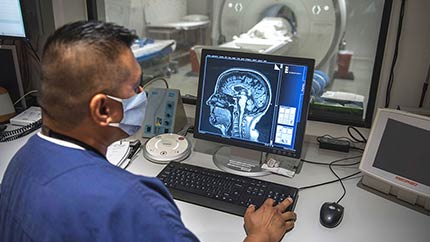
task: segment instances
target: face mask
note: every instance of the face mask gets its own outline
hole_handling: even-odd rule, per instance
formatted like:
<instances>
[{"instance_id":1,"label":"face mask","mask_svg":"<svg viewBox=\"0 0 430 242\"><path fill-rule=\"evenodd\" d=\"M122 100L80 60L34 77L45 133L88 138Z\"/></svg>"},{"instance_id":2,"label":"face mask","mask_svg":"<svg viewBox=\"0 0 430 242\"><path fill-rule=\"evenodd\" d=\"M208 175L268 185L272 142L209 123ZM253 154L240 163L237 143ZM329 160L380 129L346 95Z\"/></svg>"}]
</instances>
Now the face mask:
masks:
<instances>
[{"instance_id":1,"label":"face mask","mask_svg":"<svg viewBox=\"0 0 430 242\"><path fill-rule=\"evenodd\" d=\"M130 136L136 133L141 127L144 120L147 104L147 99L146 94L143 90L142 92L127 99L123 99L107 95L110 98L116 101L121 102L123 110L123 117L120 123L109 123L110 126L116 127L120 128Z\"/></svg>"}]
</instances>

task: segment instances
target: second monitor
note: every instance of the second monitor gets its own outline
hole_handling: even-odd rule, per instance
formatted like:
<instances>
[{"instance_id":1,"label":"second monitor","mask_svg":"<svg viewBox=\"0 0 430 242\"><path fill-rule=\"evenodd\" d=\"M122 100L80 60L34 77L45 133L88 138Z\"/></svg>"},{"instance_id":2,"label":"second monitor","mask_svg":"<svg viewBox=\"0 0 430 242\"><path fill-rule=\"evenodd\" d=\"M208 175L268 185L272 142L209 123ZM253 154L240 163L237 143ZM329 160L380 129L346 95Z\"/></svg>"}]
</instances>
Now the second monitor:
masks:
<instances>
[{"instance_id":1,"label":"second monitor","mask_svg":"<svg viewBox=\"0 0 430 242\"><path fill-rule=\"evenodd\" d=\"M236 151L232 146L239 147L296 158L300 158L309 104L311 84L314 68L314 60L310 59L216 50L202 50L194 136L197 138L232 145L220 148L214 156L215 163L219 168L231 172L244 175L261 175L261 160L253 155L247 158L248 151Z\"/></svg>"}]
</instances>

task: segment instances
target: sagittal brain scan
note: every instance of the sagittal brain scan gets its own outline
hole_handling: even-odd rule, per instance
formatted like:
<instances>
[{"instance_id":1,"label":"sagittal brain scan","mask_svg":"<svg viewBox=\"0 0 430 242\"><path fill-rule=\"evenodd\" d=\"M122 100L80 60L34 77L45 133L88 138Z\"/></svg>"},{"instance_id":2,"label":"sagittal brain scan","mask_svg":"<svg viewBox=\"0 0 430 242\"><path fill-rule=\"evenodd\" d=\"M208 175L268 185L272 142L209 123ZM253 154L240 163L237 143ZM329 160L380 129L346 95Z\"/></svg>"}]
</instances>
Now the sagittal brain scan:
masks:
<instances>
[{"instance_id":1,"label":"sagittal brain scan","mask_svg":"<svg viewBox=\"0 0 430 242\"><path fill-rule=\"evenodd\" d=\"M229 51L210 49L202 49L201 61L194 133L194 138L218 142L224 145L236 146L298 158L300 156L306 121L314 63L311 59L280 56L265 55L254 53Z\"/></svg>"},{"instance_id":2,"label":"sagittal brain scan","mask_svg":"<svg viewBox=\"0 0 430 242\"><path fill-rule=\"evenodd\" d=\"M211 125L220 130L223 135L254 141L258 141L259 132L255 127L262 117L268 110L272 94L271 88L266 76L259 72L250 69L238 68L232 68L223 72L218 76L214 92L205 103L210 107L210 114L209 121Z\"/></svg>"}]
</instances>

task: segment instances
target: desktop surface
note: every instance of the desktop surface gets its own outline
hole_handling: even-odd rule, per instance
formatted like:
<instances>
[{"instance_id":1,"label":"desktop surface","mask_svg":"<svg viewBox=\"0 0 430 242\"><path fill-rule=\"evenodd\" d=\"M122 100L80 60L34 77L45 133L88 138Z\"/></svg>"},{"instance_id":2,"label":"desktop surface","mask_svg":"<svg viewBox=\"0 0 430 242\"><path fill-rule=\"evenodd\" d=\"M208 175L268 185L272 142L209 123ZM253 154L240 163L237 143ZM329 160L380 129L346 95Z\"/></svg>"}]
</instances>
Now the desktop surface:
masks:
<instances>
[{"instance_id":1,"label":"desktop surface","mask_svg":"<svg viewBox=\"0 0 430 242\"><path fill-rule=\"evenodd\" d=\"M345 214L342 222L337 228L331 229L324 228L319 222L319 211L322 204L327 201L334 201L343 193L340 185L336 183L312 189L308 189L300 192L300 199L295 208L298 218L294 229L284 237L283 241L331 242L338 241L360 242L369 241L405 242L403 241L426 242L430 241L430 216L424 214L365 190L357 186L360 177L344 180L347 193L341 204L345 207ZM243 218L238 216L176 200L184 223L202 241L208 242L231 241L243 241L245 234L243 227ZM305 186L335 179L327 167L308 164L304 164L301 172L292 179L276 175L269 175L258 179L296 187ZM305 143L303 157L309 160L316 160L325 162L344 157L357 155L358 153L343 154L345 153L318 149L315 143ZM141 152L126 170L135 174L155 177L166 166L153 163L145 159ZM7 143L0 143L0 167L5 168L15 152L25 143L29 136ZM217 170L210 155L194 151L183 163L205 167ZM349 175L357 171L357 166L348 168L335 168L336 172L341 176ZM197 141L190 137L193 144ZM1 179L4 171L1 171Z\"/></svg>"},{"instance_id":2,"label":"desktop surface","mask_svg":"<svg viewBox=\"0 0 430 242\"><path fill-rule=\"evenodd\" d=\"M320 208L323 203L329 201L335 201L342 193L342 189L338 183L301 191L299 200L295 208L298 217L296 223L295 228L284 237L283 241L331 242L336 241L347 241L354 242L373 241L402 242L407 241L428 242L430 238L430 216L421 213L391 201L358 187L360 177L344 180L347 193L341 204L346 208L342 223L334 229L328 229L322 226L319 221ZM180 209L184 223L192 231L203 241L209 242L216 241L243 241L245 234L243 227L243 218L238 216L176 200L177 204ZM327 167L308 164L304 164L301 172L291 179L277 175L270 175L257 178L262 180L298 187L321 183L335 178ZM316 160L328 162L335 159L357 155L358 152L348 153L320 150L315 143L304 143L305 159ZM154 176L160 173L164 166L155 164L139 158L132 163L129 169L132 173ZM194 151L183 163L206 167L212 169L218 169L213 162L211 155ZM357 172L358 167L334 168L341 177ZM199 141L191 138L193 144Z\"/></svg>"}]
</instances>

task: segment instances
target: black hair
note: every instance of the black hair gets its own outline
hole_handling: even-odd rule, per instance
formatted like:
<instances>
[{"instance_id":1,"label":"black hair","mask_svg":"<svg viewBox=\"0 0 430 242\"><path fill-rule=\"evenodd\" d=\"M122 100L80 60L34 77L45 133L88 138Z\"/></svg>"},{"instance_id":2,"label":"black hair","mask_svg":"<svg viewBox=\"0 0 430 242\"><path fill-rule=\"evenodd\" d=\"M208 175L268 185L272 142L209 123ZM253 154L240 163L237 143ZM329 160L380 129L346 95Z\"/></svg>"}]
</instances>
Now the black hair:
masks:
<instances>
[{"instance_id":1,"label":"black hair","mask_svg":"<svg viewBox=\"0 0 430 242\"><path fill-rule=\"evenodd\" d=\"M132 56L130 47L134 40L138 38L136 34L124 27L115 24L98 21L78 21L59 28L48 38L43 50L42 63L42 78L38 101L45 115L63 125L76 126L88 113L88 103L96 93L103 93L115 95L124 81L128 79L131 74L129 68L121 59L128 51L128 56ZM70 120L70 116L75 117Z\"/></svg>"},{"instance_id":2,"label":"black hair","mask_svg":"<svg viewBox=\"0 0 430 242\"><path fill-rule=\"evenodd\" d=\"M134 40L138 39L138 36L132 31L122 26L117 25L113 23L104 22L91 20L93 21L79 21L64 25L55 31L46 41L43 52L45 53L52 45L59 44L67 45L75 43L84 43L99 49L107 54L107 57L114 58L116 55L110 52L118 48L118 44L130 47Z\"/></svg>"}]
</instances>

